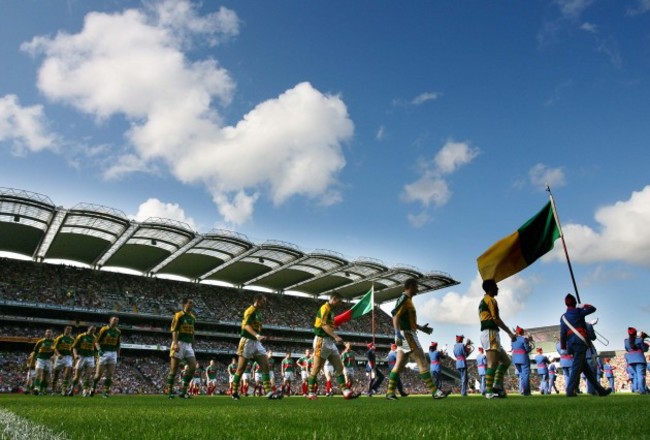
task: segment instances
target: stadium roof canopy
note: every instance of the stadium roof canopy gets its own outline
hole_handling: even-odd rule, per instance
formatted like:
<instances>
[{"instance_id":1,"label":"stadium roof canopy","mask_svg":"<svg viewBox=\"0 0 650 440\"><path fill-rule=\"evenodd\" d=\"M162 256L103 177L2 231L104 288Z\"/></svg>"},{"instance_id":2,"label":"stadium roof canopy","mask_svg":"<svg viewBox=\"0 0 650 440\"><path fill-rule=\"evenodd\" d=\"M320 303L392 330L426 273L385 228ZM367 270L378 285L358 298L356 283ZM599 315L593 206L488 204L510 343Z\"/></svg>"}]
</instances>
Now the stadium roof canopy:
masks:
<instances>
[{"instance_id":1,"label":"stadium roof canopy","mask_svg":"<svg viewBox=\"0 0 650 440\"><path fill-rule=\"evenodd\" d=\"M294 244L270 240L260 244L253 243L245 235L232 231L219 229L203 234L193 231L188 224L168 219L150 218L143 222L130 220L122 211L94 204L79 204L70 209L55 206L47 196L21 190L0 188L0 251L16 253L40 262L51 260L66 260L82 263L96 269L123 268L138 272L145 276L175 276L198 282L223 283L237 287L262 288L277 292L295 291L315 296L327 295L337 290L346 299L358 298L374 286L376 303L380 303L396 299L402 291L404 281L411 277L418 279L421 292L432 291L460 284L449 275L441 272L423 273L414 267L406 265L387 267L380 260L365 258L349 261L340 254L329 250L302 251Z\"/></svg>"}]
</instances>

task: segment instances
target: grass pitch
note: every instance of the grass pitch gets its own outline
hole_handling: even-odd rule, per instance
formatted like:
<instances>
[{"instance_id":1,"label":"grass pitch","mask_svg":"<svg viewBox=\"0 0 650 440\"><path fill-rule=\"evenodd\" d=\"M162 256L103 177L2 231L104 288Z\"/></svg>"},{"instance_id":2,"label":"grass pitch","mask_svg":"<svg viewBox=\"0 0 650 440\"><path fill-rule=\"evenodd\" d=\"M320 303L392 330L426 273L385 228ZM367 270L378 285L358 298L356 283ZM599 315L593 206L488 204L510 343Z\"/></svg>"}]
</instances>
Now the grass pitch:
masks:
<instances>
[{"instance_id":1,"label":"grass pitch","mask_svg":"<svg viewBox=\"0 0 650 440\"><path fill-rule=\"evenodd\" d=\"M250 397L234 401L227 397L200 397L188 400L169 400L164 396L114 396L108 399L97 396L93 398L8 395L0 396L0 407L49 430L56 435L49 438L90 439L190 439L197 440L220 439L302 439L446 439L635 439L650 438L650 430L644 421L650 407L650 396L618 394L603 398L584 396L569 399L561 395L524 397L511 396L506 399L488 400L480 396L461 397L453 396L443 400L434 400L428 396L411 396L395 401L386 401L382 396L346 401L339 397L329 398L320 397L314 402L298 396L276 401ZM0 416L0 438L13 438L6 428L7 421Z\"/></svg>"}]
</instances>

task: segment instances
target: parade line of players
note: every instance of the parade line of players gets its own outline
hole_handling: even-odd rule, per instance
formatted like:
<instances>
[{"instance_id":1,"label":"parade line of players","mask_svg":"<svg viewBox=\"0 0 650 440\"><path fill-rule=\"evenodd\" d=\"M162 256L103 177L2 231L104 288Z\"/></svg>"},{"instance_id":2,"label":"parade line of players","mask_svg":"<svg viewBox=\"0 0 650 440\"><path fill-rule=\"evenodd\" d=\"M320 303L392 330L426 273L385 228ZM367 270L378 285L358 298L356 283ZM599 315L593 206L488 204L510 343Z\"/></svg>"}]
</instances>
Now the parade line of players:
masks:
<instances>
[{"instance_id":1,"label":"parade line of players","mask_svg":"<svg viewBox=\"0 0 650 440\"><path fill-rule=\"evenodd\" d=\"M52 392L56 394L59 377L63 372L60 394L71 397L78 391L84 396L94 396L99 382L104 377L102 396L108 397L113 375L119 354L121 334L117 317L111 317L108 324L100 329L98 335L94 326L75 338L71 337L72 327L66 326L63 334L53 339L51 330L46 330L45 337L37 342L28 360L29 370L28 381L34 394L43 394L52 379ZM247 396L253 373L255 377L255 394L276 400L290 394L296 366L289 352L281 362L282 384L279 390L275 387L273 356L261 344L267 339L262 333L262 309L268 304L265 294L257 294L243 315L237 356L227 368L229 379L229 395L237 401L241 393ZM313 353L309 350L295 363L300 369L303 395L313 401L317 396L317 377L322 369L326 379L326 396L332 395L332 379L336 380L345 400L356 398L361 394L352 390L356 360L349 347L335 331L333 309L342 301L336 292L318 310L314 323ZM530 368L527 354L531 351L520 327L513 333L500 318L496 297L499 289L492 279L483 282L485 294L479 306L479 318L481 322L481 352L477 360L482 392L488 399L505 397L503 378L512 360L500 344L499 331L504 329L513 342L513 360L520 377L522 395L531 394L527 385ZM417 280L408 278L392 312L395 340L388 361L391 368L386 399L397 400L396 390L402 396L409 395L401 388L400 373L410 359L416 362L421 378L434 399L446 398L450 391L440 389L438 348L432 345L428 362L416 335L418 330L430 334L433 330L427 325L418 325L412 299L418 292ZM580 373L584 374L593 394L607 396L613 389L602 387L596 379L595 372L587 358L592 352L593 329L585 321L585 317L596 310L592 305L578 305L573 295L567 295L565 302L567 309L561 320L561 333L558 348L562 360L570 358L572 363L563 368L567 377L567 397L577 396ZM187 398L199 392L202 374L193 351L196 319L192 312L193 300L187 297L183 302L183 309L174 315L171 326L170 370L167 379L168 398L175 398L174 385L179 366L184 363L178 397ZM625 345L635 376L635 392L645 393L645 353L649 350L644 335L629 328ZM464 343L460 334L454 352L461 377L461 395L467 394L467 376L465 358L470 349L471 341ZM376 367L373 344L369 344L368 365L370 381L368 397L376 393L384 377ZM213 360L205 370L208 394L215 393L217 372ZM540 352L536 359L539 375L548 375L548 360ZM341 356L337 344L346 346ZM541 394L551 392L545 384Z\"/></svg>"}]
</instances>

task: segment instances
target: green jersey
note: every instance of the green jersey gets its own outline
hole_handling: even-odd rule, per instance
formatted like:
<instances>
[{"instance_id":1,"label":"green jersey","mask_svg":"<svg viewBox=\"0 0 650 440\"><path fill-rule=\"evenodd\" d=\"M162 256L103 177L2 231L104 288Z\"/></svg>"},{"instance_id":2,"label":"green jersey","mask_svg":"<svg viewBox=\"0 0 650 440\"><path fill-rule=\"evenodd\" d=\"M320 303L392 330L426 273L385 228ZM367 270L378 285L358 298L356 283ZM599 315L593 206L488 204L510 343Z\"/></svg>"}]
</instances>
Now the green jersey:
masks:
<instances>
[{"instance_id":1,"label":"green jersey","mask_svg":"<svg viewBox=\"0 0 650 440\"><path fill-rule=\"evenodd\" d=\"M284 358L281 364L281 367L283 372L289 372L293 373L294 371L294 360L290 358L288 359Z\"/></svg>"},{"instance_id":2,"label":"green jersey","mask_svg":"<svg viewBox=\"0 0 650 440\"><path fill-rule=\"evenodd\" d=\"M346 351L341 356L341 360L344 366L347 368L355 367L356 361L354 354L352 352Z\"/></svg>"},{"instance_id":3,"label":"green jersey","mask_svg":"<svg viewBox=\"0 0 650 440\"><path fill-rule=\"evenodd\" d=\"M178 341L189 343L194 343L194 329L196 320L195 316L191 313L186 313L185 311L181 310L174 315L173 320L171 326L171 333L178 332Z\"/></svg>"},{"instance_id":4,"label":"green jersey","mask_svg":"<svg viewBox=\"0 0 650 440\"><path fill-rule=\"evenodd\" d=\"M216 366L212 365L209 365L205 370L209 381L210 380L216 380L217 373L217 369Z\"/></svg>"},{"instance_id":5,"label":"green jersey","mask_svg":"<svg viewBox=\"0 0 650 440\"><path fill-rule=\"evenodd\" d=\"M68 335L62 334L55 339L54 344L54 349L62 356L68 356L72 355L72 347L74 343L75 339Z\"/></svg>"},{"instance_id":6,"label":"green jersey","mask_svg":"<svg viewBox=\"0 0 650 440\"><path fill-rule=\"evenodd\" d=\"M87 333L83 333L78 335L73 345L73 349L75 349L78 355L86 357L94 356L95 350L95 343L96 339L95 336Z\"/></svg>"},{"instance_id":7,"label":"green jersey","mask_svg":"<svg viewBox=\"0 0 650 440\"><path fill-rule=\"evenodd\" d=\"M38 359L48 360L51 359L54 353L54 340L50 338L43 338L36 342L33 352L35 353L35 357Z\"/></svg>"},{"instance_id":8,"label":"green jersey","mask_svg":"<svg viewBox=\"0 0 650 440\"><path fill-rule=\"evenodd\" d=\"M251 305L244 313L244 314L241 326L241 336L253 340L257 338L247 331L245 327L248 326L252 327L257 334L261 334L262 328L262 316L255 306Z\"/></svg>"},{"instance_id":9,"label":"green jersey","mask_svg":"<svg viewBox=\"0 0 650 440\"><path fill-rule=\"evenodd\" d=\"M96 342L98 343L102 351L116 351L120 348L121 331L117 328L112 328L108 325L101 328Z\"/></svg>"}]
</instances>

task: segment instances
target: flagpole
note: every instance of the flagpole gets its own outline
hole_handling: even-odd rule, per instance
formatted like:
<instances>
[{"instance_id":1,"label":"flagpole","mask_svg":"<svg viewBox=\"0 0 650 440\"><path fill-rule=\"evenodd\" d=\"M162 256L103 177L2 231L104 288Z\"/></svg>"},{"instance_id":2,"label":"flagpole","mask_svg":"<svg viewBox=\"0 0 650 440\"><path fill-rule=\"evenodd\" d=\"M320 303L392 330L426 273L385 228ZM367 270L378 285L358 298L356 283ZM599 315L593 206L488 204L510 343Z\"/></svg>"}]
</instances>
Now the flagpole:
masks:
<instances>
[{"instance_id":1,"label":"flagpole","mask_svg":"<svg viewBox=\"0 0 650 440\"><path fill-rule=\"evenodd\" d=\"M375 343L375 318L374 289L374 281L371 286L372 293L371 294L372 317L372 340L373 346Z\"/></svg>"},{"instance_id":2,"label":"flagpole","mask_svg":"<svg viewBox=\"0 0 650 440\"><path fill-rule=\"evenodd\" d=\"M577 302L581 303L580 297L577 285L571 263L563 233L558 214L557 213L555 202L549 184L546 185L546 190L549 194L552 209L555 220L558 227L565 255L568 265L569 270L573 285L576 295Z\"/></svg>"}]
</instances>

